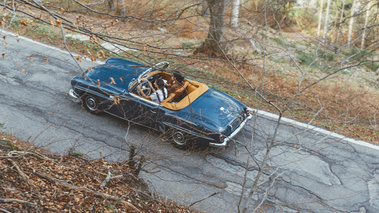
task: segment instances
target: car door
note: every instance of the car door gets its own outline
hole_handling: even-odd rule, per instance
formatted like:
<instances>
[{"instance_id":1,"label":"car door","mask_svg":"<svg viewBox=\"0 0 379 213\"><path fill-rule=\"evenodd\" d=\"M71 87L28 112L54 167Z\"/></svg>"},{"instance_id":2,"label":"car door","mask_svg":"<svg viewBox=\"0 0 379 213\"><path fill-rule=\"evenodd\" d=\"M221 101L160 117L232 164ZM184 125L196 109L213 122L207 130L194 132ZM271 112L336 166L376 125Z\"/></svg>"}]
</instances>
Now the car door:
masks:
<instances>
[{"instance_id":1,"label":"car door","mask_svg":"<svg viewBox=\"0 0 379 213\"><path fill-rule=\"evenodd\" d=\"M165 113L164 108L158 104L143 98L133 93L124 93L126 94L114 95L109 96L109 100L106 107L107 108L107 112L123 119L151 128L159 130L160 122L161 124L162 117Z\"/></svg>"},{"instance_id":2,"label":"car door","mask_svg":"<svg viewBox=\"0 0 379 213\"><path fill-rule=\"evenodd\" d=\"M115 95L110 95L108 101L103 104L103 109L109 113L126 120L130 120L132 121L135 115L134 114L134 110L136 103L136 98L132 96L128 93L121 93L123 94Z\"/></svg>"},{"instance_id":3,"label":"car door","mask_svg":"<svg viewBox=\"0 0 379 213\"><path fill-rule=\"evenodd\" d=\"M165 113L164 109L161 105L145 99L141 97L137 97L133 107L134 114L133 115L133 121L134 121L142 125L147 126L151 128L159 130L159 127L161 123L162 117L163 117Z\"/></svg>"}]
</instances>

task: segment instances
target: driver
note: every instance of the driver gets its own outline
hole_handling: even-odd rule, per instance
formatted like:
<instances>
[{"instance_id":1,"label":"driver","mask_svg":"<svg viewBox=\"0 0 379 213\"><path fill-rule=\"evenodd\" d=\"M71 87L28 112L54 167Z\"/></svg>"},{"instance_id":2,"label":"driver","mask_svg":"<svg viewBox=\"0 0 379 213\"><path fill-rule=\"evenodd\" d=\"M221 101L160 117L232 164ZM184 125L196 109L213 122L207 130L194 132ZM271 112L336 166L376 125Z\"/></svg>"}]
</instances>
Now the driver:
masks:
<instances>
[{"instance_id":1,"label":"driver","mask_svg":"<svg viewBox=\"0 0 379 213\"><path fill-rule=\"evenodd\" d=\"M151 82L149 80L148 83L154 93L149 96L145 95L140 86L139 84L137 87L137 88L141 95L146 99L151 100L159 104L162 101L167 98L167 94L168 94L167 90L164 86L165 84L163 80L163 79L160 78L155 81L154 82L154 86L158 89L156 90L155 90Z\"/></svg>"}]
</instances>

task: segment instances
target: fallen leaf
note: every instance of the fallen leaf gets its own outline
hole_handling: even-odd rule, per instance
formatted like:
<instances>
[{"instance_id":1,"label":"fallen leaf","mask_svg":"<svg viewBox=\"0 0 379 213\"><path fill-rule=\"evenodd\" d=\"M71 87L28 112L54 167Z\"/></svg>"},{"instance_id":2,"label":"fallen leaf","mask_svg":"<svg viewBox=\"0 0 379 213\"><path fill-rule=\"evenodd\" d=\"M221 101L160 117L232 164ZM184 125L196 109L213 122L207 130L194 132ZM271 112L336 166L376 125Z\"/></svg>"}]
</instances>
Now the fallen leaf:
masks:
<instances>
[{"instance_id":1,"label":"fallen leaf","mask_svg":"<svg viewBox=\"0 0 379 213\"><path fill-rule=\"evenodd\" d=\"M90 57L91 61L97 61L97 59L95 57L91 56Z\"/></svg>"},{"instance_id":2,"label":"fallen leaf","mask_svg":"<svg viewBox=\"0 0 379 213\"><path fill-rule=\"evenodd\" d=\"M61 27L62 25L62 21L58 20L55 21L55 22L58 27Z\"/></svg>"},{"instance_id":3,"label":"fallen leaf","mask_svg":"<svg viewBox=\"0 0 379 213\"><path fill-rule=\"evenodd\" d=\"M110 76L111 84L116 84L112 76L111 78Z\"/></svg>"},{"instance_id":4,"label":"fallen leaf","mask_svg":"<svg viewBox=\"0 0 379 213\"><path fill-rule=\"evenodd\" d=\"M102 58L106 58L105 53L102 51L100 51L100 55Z\"/></svg>"},{"instance_id":5,"label":"fallen leaf","mask_svg":"<svg viewBox=\"0 0 379 213\"><path fill-rule=\"evenodd\" d=\"M22 20L21 19L20 24L24 26L28 26L28 22L26 20Z\"/></svg>"}]
</instances>

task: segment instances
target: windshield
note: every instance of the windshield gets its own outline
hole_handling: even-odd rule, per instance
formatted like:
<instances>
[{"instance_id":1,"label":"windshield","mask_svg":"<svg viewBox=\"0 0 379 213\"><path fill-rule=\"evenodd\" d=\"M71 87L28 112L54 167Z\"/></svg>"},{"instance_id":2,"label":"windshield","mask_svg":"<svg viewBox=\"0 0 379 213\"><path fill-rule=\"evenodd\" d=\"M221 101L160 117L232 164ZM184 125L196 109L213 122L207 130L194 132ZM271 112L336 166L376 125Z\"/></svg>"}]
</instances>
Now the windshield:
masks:
<instances>
[{"instance_id":1,"label":"windshield","mask_svg":"<svg viewBox=\"0 0 379 213\"><path fill-rule=\"evenodd\" d=\"M165 61L164 61L156 64L151 67L150 66L147 70L143 71L143 73L139 75L137 79L133 78L129 84L128 86L128 90L131 91L140 83L145 79L149 77L149 74L153 71L159 70L163 70L167 68L169 65L169 63Z\"/></svg>"}]
</instances>

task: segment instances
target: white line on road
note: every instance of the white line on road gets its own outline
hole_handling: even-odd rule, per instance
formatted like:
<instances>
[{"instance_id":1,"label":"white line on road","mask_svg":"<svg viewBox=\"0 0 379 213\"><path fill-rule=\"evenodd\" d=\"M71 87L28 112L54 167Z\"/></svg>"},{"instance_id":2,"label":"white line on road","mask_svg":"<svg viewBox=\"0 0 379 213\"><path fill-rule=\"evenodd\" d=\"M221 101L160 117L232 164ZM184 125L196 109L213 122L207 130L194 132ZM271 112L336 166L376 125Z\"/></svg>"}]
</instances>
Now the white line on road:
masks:
<instances>
[{"instance_id":1,"label":"white line on road","mask_svg":"<svg viewBox=\"0 0 379 213\"><path fill-rule=\"evenodd\" d=\"M318 132L335 137L336 138L341 139L348 142L366 147L377 150L379 150L379 146L371 143L346 137L347 136L342 135L311 125L293 120L286 118L283 117L281 120L282 121L289 123L312 130ZM258 110L257 113L271 118L277 119L280 117L277 115L269 112L261 111L263 110Z\"/></svg>"}]
</instances>

